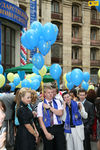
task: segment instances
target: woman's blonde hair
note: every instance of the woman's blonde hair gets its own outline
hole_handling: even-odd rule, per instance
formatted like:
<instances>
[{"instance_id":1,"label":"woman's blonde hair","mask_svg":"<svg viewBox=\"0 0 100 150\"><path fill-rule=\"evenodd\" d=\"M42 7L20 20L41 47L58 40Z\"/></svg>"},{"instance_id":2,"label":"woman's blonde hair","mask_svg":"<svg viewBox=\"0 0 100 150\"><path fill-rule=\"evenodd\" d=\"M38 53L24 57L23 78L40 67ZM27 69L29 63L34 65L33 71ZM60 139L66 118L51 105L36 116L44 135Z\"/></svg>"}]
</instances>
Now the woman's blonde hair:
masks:
<instances>
[{"instance_id":1,"label":"woman's blonde hair","mask_svg":"<svg viewBox=\"0 0 100 150\"><path fill-rule=\"evenodd\" d=\"M21 98L24 97L26 93L30 93L31 95L31 91L27 88L21 88L16 94L15 98L17 106L16 109L16 114L17 112L17 108L18 110L21 100Z\"/></svg>"}]
</instances>

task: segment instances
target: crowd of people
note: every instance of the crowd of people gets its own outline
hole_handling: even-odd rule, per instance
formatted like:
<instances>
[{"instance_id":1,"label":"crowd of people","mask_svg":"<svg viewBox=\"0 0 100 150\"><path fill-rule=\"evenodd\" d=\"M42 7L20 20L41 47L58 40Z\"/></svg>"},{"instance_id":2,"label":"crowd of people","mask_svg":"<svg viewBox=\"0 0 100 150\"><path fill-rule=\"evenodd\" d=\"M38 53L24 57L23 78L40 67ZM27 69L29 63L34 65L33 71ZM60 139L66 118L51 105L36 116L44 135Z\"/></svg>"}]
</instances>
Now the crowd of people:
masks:
<instances>
[{"instance_id":1,"label":"crowd of people","mask_svg":"<svg viewBox=\"0 0 100 150\"><path fill-rule=\"evenodd\" d=\"M90 145L91 140L97 141L97 149L100 150L100 85L95 89L90 89L87 91L81 88L77 89L76 87L71 90L63 89L60 91L58 91L57 87L53 82L52 84L44 86L44 93L41 93L41 90L37 91L31 90L27 88L16 88L14 93L10 91L12 87L8 84L5 85L4 90L0 95L0 150L9 150L9 148L13 150L55 150L53 149L60 150L91 150L91 143Z\"/></svg>"}]
</instances>

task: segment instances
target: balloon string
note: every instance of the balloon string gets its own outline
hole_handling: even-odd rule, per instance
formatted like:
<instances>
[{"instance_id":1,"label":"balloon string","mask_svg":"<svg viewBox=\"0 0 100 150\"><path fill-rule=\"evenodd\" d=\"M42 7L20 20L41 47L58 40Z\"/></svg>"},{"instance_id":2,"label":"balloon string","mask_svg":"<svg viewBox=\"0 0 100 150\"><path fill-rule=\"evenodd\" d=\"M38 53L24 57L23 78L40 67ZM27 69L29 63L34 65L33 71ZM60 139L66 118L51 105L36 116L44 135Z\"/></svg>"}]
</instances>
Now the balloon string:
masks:
<instances>
[{"instance_id":1,"label":"balloon string","mask_svg":"<svg viewBox=\"0 0 100 150\"><path fill-rule=\"evenodd\" d=\"M42 97L41 97L43 101L44 99L44 89L43 82L43 78L41 82L42 92Z\"/></svg>"}]
</instances>

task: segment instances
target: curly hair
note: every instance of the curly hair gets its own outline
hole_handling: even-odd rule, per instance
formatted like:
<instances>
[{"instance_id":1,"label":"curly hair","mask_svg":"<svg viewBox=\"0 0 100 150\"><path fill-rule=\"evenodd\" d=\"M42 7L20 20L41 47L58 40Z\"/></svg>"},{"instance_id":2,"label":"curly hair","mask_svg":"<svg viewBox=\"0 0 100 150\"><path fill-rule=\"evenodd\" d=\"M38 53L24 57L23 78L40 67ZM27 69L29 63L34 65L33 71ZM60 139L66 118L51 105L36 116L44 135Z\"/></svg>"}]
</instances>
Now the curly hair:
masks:
<instances>
[{"instance_id":1,"label":"curly hair","mask_svg":"<svg viewBox=\"0 0 100 150\"><path fill-rule=\"evenodd\" d=\"M94 103L97 96L96 97L96 93L95 90L91 89L87 92L87 100L93 103Z\"/></svg>"},{"instance_id":2,"label":"curly hair","mask_svg":"<svg viewBox=\"0 0 100 150\"><path fill-rule=\"evenodd\" d=\"M31 103L34 104L36 102L37 98L37 92L34 90L30 90L31 92Z\"/></svg>"}]
</instances>

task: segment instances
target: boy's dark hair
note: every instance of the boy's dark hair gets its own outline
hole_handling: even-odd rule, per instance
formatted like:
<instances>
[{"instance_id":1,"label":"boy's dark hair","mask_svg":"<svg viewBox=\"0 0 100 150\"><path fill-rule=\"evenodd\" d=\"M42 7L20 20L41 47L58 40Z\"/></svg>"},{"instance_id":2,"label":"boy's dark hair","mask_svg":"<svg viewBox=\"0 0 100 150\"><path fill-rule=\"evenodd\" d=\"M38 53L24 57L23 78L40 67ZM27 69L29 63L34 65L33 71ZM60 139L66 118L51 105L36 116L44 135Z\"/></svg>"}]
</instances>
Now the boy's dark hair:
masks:
<instances>
[{"instance_id":1,"label":"boy's dark hair","mask_svg":"<svg viewBox=\"0 0 100 150\"><path fill-rule=\"evenodd\" d=\"M64 96L65 95L69 93L67 92L66 90L62 95L62 99Z\"/></svg>"},{"instance_id":2,"label":"boy's dark hair","mask_svg":"<svg viewBox=\"0 0 100 150\"><path fill-rule=\"evenodd\" d=\"M8 84L6 84L4 88L5 90L5 92L10 92L11 88L12 87Z\"/></svg>"},{"instance_id":3,"label":"boy's dark hair","mask_svg":"<svg viewBox=\"0 0 100 150\"><path fill-rule=\"evenodd\" d=\"M73 93L76 98L77 96L77 90L74 88L70 90L70 93Z\"/></svg>"},{"instance_id":4,"label":"boy's dark hair","mask_svg":"<svg viewBox=\"0 0 100 150\"><path fill-rule=\"evenodd\" d=\"M82 92L85 92L83 93L87 94L87 91L85 89L81 88L80 90L79 88L78 94Z\"/></svg>"}]
</instances>

